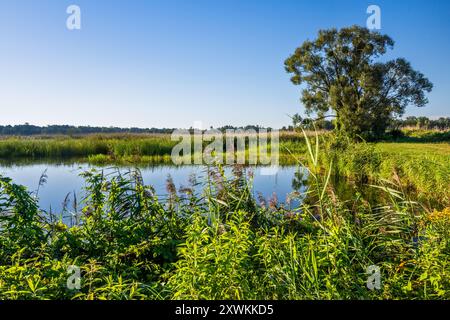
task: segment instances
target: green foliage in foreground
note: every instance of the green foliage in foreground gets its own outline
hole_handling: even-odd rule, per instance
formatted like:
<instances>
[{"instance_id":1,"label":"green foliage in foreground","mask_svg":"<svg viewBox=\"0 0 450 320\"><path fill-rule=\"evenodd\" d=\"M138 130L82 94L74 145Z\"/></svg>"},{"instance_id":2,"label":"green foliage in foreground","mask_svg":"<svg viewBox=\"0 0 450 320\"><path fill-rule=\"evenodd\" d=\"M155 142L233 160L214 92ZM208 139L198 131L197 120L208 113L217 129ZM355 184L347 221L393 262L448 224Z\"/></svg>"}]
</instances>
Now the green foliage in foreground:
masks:
<instances>
[{"instance_id":1,"label":"green foliage in foreground","mask_svg":"<svg viewBox=\"0 0 450 320\"><path fill-rule=\"evenodd\" d=\"M170 178L167 183L168 198L163 201L155 196L152 187L144 185L139 171L107 175L96 171L85 172L86 194L80 214L73 217L76 223L70 227L38 209L35 199L22 187L5 178L0 178L0 299L417 299L450 299L450 210L428 212L417 203L409 200L391 184L382 187L390 200L374 208L357 194L352 201L340 201L329 182L330 175L316 175L319 156L308 140L307 146L311 156L310 187L302 206L292 209L273 201L257 201L251 196L251 174L236 166L233 176L227 178L221 168L210 168L201 195L194 191L199 182L192 179L190 186L177 191ZM382 286L380 290L368 290L366 269L371 265L380 266ZM67 289L68 268L73 265L81 267L82 282L80 291Z\"/></svg>"}]
</instances>

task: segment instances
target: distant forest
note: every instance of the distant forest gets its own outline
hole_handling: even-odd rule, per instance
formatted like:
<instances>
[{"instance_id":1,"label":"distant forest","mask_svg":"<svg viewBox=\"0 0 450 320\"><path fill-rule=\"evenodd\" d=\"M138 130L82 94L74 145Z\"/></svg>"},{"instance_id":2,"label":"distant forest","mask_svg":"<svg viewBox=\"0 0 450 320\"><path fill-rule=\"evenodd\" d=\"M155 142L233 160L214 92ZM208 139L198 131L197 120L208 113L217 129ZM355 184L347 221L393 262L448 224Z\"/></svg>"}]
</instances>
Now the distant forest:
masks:
<instances>
[{"instance_id":1,"label":"distant forest","mask_svg":"<svg viewBox=\"0 0 450 320\"><path fill-rule=\"evenodd\" d=\"M389 130L396 130L409 127L410 128L414 128L432 130L445 130L450 129L450 117L441 117L437 119L430 119L427 117L420 117L410 116L403 119L392 119L389 126ZM334 121L325 119L317 120L313 120L309 118L303 118L299 115L295 114L292 118L293 125L287 127L283 127L282 130L286 130L290 131L297 127L304 127L310 129L314 127L318 129L330 130L334 130Z\"/></svg>"},{"instance_id":2,"label":"distant forest","mask_svg":"<svg viewBox=\"0 0 450 320\"><path fill-rule=\"evenodd\" d=\"M7 136L22 136L45 135L75 135L98 134L129 133L132 134L171 134L176 128L131 128L109 127L80 126L62 125L36 126L25 122L26 124L10 126L12 125L0 126L0 135ZM263 128L259 126L250 125L243 127L234 127L228 125L217 129L223 131L227 129L253 129L257 130ZM194 130L191 127L190 130Z\"/></svg>"},{"instance_id":3,"label":"distant forest","mask_svg":"<svg viewBox=\"0 0 450 320\"><path fill-rule=\"evenodd\" d=\"M6 136L11 135L21 136L44 135L74 135L97 134L126 133L137 134L171 134L175 128L134 128L106 127L84 126L59 125L37 126L26 123L22 125L12 125L0 126L0 135ZM394 120L391 125L391 129L397 129L407 127L414 127L422 129L436 129L443 130L450 129L450 117L443 117L433 120L426 117L406 117L408 118ZM307 128L312 128L312 120L307 118L302 118L297 115L294 118L293 125L281 128L281 130L291 131L296 127L303 126ZM319 129L332 130L334 127L332 120L322 120L315 122L315 127ZM244 127L236 127L229 125L216 129L223 131L227 129L241 129L245 130L252 129L256 130L264 128L263 127L252 125L248 125ZM272 128L266 128L270 131Z\"/></svg>"}]
</instances>

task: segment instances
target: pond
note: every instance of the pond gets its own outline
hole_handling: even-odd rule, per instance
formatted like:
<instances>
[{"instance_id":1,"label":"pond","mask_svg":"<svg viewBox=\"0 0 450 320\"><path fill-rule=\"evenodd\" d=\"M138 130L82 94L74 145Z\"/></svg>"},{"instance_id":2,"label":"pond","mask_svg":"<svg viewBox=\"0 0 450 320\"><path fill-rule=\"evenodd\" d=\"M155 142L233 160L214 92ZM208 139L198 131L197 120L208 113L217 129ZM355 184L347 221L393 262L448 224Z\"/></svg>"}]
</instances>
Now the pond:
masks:
<instances>
[{"instance_id":1,"label":"pond","mask_svg":"<svg viewBox=\"0 0 450 320\"><path fill-rule=\"evenodd\" d=\"M48 212L60 213L64 205L64 201L68 195L71 200L75 194L79 203L84 195L84 178L79 175L84 171L94 168L108 172L114 169L110 167L101 167L84 163L70 162L54 162L48 163L0 163L0 175L14 179L14 183L26 186L30 192L38 196L40 208ZM273 173L268 167L257 167L251 168L253 175L253 193L256 198L263 196L267 201L275 196L279 202L285 202L288 195L295 191L303 194L307 189L307 180L308 174L306 169L298 166L280 166ZM167 179L170 175L177 188L188 186L190 179L194 174L199 182L205 177L207 168L203 166L191 166L156 165L140 167L145 184L152 185L160 198L164 198L167 193L166 188ZM357 186L345 180L334 177L331 182L339 198L344 200L353 198L355 192L361 192L371 203L379 200L373 189L362 185ZM39 187L40 178L44 172L46 176L46 182ZM300 200L290 202L291 207L298 205ZM226 175L231 174L231 168L226 168ZM128 167L120 167L120 171L128 171Z\"/></svg>"},{"instance_id":2,"label":"pond","mask_svg":"<svg viewBox=\"0 0 450 320\"><path fill-rule=\"evenodd\" d=\"M32 163L23 165L17 164L0 164L0 175L12 178L14 183L26 186L30 192L38 193L39 202L42 209L49 211L57 212L61 210L67 194L76 194L78 199L83 199L84 179L79 174L91 168L108 171L112 171L112 167L100 167L92 165L79 163ZM288 194L294 191L305 192L307 187L296 178L307 176L306 171L296 166L278 167L276 172L265 172L268 168L260 167L252 168L253 174L253 192L256 198L259 194L268 199L276 194L279 201L284 202ZM145 184L152 185L158 196L164 198L167 192L166 187L167 177L171 177L178 188L189 185L190 176L195 175L198 181L205 177L207 168L203 166L181 166L157 165L153 166L140 167ZM43 185L39 186L40 177L44 174L48 177ZM121 167L120 171L128 171L127 167ZM226 168L226 175L230 174L230 169Z\"/></svg>"}]
</instances>

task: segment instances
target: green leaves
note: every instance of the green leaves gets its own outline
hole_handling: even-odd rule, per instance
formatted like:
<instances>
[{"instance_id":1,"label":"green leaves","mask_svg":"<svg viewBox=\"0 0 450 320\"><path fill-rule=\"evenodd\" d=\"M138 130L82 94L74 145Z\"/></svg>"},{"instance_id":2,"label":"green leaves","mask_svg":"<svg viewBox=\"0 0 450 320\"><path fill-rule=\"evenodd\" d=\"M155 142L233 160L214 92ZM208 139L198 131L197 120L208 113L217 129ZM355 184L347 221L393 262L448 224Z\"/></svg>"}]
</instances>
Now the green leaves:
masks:
<instances>
[{"instance_id":1,"label":"green leaves","mask_svg":"<svg viewBox=\"0 0 450 320\"><path fill-rule=\"evenodd\" d=\"M253 235L246 212L234 212L226 224L217 219L210 225L207 218L196 214L192 226L187 228L186 241L180 248L180 259L175 265L176 270L167 285L173 292L173 298L178 299L255 299L255 274L251 251Z\"/></svg>"},{"instance_id":2,"label":"green leaves","mask_svg":"<svg viewBox=\"0 0 450 320\"><path fill-rule=\"evenodd\" d=\"M302 90L301 101L308 114L315 112L322 115L330 111L337 116L336 129L344 132L354 139L361 135L364 139L380 138L392 118L397 115L402 115L406 106L410 104L421 107L427 103L425 93L431 91L433 84L422 74L412 69L411 65L404 59L398 59L386 62L377 61L388 49L392 49L394 42L390 37L358 26L353 26L348 28L324 30L319 31L318 36L314 41L305 41L285 62L285 68L287 72L293 74L291 80L294 85L305 85Z\"/></svg>"}]
</instances>

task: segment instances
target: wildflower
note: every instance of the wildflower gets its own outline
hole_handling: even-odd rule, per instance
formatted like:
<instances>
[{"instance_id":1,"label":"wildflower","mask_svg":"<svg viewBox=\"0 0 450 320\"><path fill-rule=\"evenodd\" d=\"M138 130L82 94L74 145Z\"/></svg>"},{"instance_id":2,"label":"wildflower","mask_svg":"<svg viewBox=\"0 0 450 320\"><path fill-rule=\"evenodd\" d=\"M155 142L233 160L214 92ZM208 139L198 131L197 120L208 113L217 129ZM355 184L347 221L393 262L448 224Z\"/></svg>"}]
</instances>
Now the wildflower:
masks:
<instances>
[{"instance_id":1,"label":"wildflower","mask_svg":"<svg viewBox=\"0 0 450 320\"><path fill-rule=\"evenodd\" d=\"M242 178L244 171L244 166L241 164L235 164L232 170L233 174L237 179Z\"/></svg>"},{"instance_id":2,"label":"wildflower","mask_svg":"<svg viewBox=\"0 0 450 320\"><path fill-rule=\"evenodd\" d=\"M180 187L179 192L181 193L185 193L183 194L189 195L193 194L193 189L188 187L182 187L184 186Z\"/></svg>"},{"instance_id":3,"label":"wildflower","mask_svg":"<svg viewBox=\"0 0 450 320\"><path fill-rule=\"evenodd\" d=\"M261 208L265 209L267 205L266 200L263 195L259 192L258 192L257 196L259 203L259 204L261 207Z\"/></svg>"},{"instance_id":4,"label":"wildflower","mask_svg":"<svg viewBox=\"0 0 450 320\"><path fill-rule=\"evenodd\" d=\"M248 175L249 179L253 179L254 177L254 172L252 168L251 167L248 171Z\"/></svg>"},{"instance_id":5,"label":"wildflower","mask_svg":"<svg viewBox=\"0 0 450 320\"><path fill-rule=\"evenodd\" d=\"M287 205L290 205L293 200L297 198L299 198L300 194L300 192L296 191L292 191L294 192L289 193L286 198L286 201L285 201Z\"/></svg>"},{"instance_id":6,"label":"wildflower","mask_svg":"<svg viewBox=\"0 0 450 320\"><path fill-rule=\"evenodd\" d=\"M217 170L211 170L210 172L209 170L209 175L216 186L216 187L219 192L224 188L223 184L224 180L222 174Z\"/></svg>"},{"instance_id":7,"label":"wildflower","mask_svg":"<svg viewBox=\"0 0 450 320\"><path fill-rule=\"evenodd\" d=\"M276 193L274 192L270 200L269 201L269 208L273 209L277 209L278 203L278 198Z\"/></svg>"},{"instance_id":8,"label":"wildflower","mask_svg":"<svg viewBox=\"0 0 450 320\"><path fill-rule=\"evenodd\" d=\"M169 195L176 195L176 187L172 178L170 174L169 174L166 181L166 189Z\"/></svg>"},{"instance_id":9,"label":"wildflower","mask_svg":"<svg viewBox=\"0 0 450 320\"><path fill-rule=\"evenodd\" d=\"M296 218L296 214L294 212L288 211L290 212L286 212L284 216L286 219L290 219L292 220Z\"/></svg>"},{"instance_id":10,"label":"wildflower","mask_svg":"<svg viewBox=\"0 0 450 320\"><path fill-rule=\"evenodd\" d=\"M435 210L427 216L428 221L433 222L443 221L447 220L450 221L450 207L447 207L440 211Z\"/></svg>"}]
</instances>

